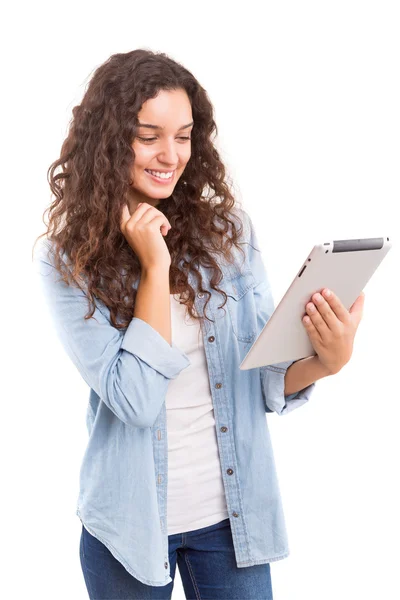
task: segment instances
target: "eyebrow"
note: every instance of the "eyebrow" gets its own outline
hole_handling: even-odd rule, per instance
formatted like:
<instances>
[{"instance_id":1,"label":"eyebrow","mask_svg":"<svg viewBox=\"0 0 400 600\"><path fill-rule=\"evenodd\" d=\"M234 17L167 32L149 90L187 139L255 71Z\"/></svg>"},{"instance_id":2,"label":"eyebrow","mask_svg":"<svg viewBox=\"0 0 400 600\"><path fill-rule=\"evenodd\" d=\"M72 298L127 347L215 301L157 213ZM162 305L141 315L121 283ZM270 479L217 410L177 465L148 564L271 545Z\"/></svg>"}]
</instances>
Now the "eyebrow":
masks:
<instances>
[{"instance_id":1,"label":"eyebrow","mask_svg":"<svg viewBox=\"0 0 400 600\"><path fill-rule=\"evenodd\" d=\"M163 129L165 128L157 125L142 123L139 122L138 125L140 127L145 127L153 129ZM193 125L194 124L193 120L192 122L186 125L181 126L178 130L179 131L187 128Z\"/></svg>"}]
</instances>

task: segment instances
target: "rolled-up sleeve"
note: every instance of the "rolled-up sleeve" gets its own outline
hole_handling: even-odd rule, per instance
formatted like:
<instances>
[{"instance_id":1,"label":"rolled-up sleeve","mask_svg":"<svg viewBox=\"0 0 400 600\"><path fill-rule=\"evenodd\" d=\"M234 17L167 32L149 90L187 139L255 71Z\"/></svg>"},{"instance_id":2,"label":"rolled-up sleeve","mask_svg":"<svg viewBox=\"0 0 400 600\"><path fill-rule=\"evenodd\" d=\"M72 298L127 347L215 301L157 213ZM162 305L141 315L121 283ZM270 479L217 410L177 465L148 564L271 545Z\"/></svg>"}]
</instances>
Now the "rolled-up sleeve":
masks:
<instances>
[{"instance_id":1,"label":"rolled-up sleeve","mask_svg":"<svg viewBox=\"0 0 400 600\"><path fill-rule=\"evenodd\" d=\"M287 361L257 368L260 373L262 391L264 398L266 412L275 412L281 415L286 414L306 403L310 398L316 386L315 382L295 393L285 396L284 392L285 374L290 365L296 361ZM258 336L275 310L275 305L271 287L266 269L262 257L253 223L249 215L244 210L242 216L249 242L247 253L250 266L257 283L253 290L257 311L257 330Z\"/></svg>"},{"instance_id":2,"label":"rolled-up sleeve","mask_svg":"<svg viewBox=\"0 0 400 600\"><path fill-rule=\"evenodd\" d=\"M274 365L261 367L260 370L262 387L266 406L265 408L266 412L275 412L281 415L286 414L306 403L310 398L316 384L315 382L303 389L295 393L287 395L284 394L285 378L286 371L294 361L287 361L289 362L278 363Z\"/></svg>"},{"instance_id":3,"label":"rolled-up sleeve","mask_svg":"<svg viewBox=\"0 0 400 600\"><path fill-rule=\"evenodd\" d=\"M48 240L35 253L34 262L36 273L40 277L41 288L57 335L64 349L86 382L116 416L129 425L137 427L150 427L154 424L164 401L169 381L177 377L181 371L190 364L189 358L173 344L171 345L153 328L146 322L134 316L124 333L113 325L97 304L93 316L88 319L83 318L90 308L86 293L80 288L66 284L52 263L48 251Z\"/></svg>"},{"instance_id":4,"label":"rolled-up sleeve","mask_svg":"<svg viewBox=\"0 0 400 600\"><path fill-rule=\"evenodd\" d=\"M189 360L185 354L172 342L171 346L154 328L145 321L135 317L133 317L122 339L121 348L129 352L166 377L170 379L175 379L182 369L186 368L189 364Z\"/></svg>"}]
</instances>

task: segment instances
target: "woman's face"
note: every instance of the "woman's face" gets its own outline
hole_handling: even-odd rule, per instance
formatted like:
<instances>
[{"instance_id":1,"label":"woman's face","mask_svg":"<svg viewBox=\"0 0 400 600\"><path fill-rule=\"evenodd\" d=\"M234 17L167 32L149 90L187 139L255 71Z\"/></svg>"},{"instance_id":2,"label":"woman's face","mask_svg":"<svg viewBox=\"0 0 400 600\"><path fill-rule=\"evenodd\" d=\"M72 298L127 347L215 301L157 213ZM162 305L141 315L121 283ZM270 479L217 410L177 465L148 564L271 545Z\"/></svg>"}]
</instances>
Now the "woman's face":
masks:
<instances>
[{"instance_id":1,"label":"woman's face","mask_svg":"<svg viewBox=\"0 0 400 600\"><path fill-rule=\"evenodd\" d=\"M135 154L134 164L131 173L133 193L133 205L131 209L135 209L139 202L147 202L153 206L157 205L160 199L169 197L172 193L177 182L183 172L191 154L191 133L193 125L190 101L184 89L169 91L161 90L157 96L144 102L138 116L139 123L136 136L132 144Z\"/></svg>"}]
</instances>

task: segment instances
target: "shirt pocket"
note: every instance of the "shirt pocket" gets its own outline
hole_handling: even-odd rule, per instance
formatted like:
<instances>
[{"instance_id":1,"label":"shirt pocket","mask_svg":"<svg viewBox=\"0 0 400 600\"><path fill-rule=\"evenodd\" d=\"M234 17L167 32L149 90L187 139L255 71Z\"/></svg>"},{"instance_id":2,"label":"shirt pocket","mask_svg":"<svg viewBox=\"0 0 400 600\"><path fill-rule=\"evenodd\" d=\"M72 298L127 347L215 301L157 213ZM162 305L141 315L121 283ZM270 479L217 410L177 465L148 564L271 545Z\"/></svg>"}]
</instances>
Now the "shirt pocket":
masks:
<instances>
[{"instance_id":1,"label":"shirt pocket","mask_svg":"<svg viewBox=\"0 0 400 600\"><path fill-rule=\"evenodd\" d=\"M256 337L257 331L257 318L255 302L253 290L257 282L250 268L244 272L240 273L233 277L225 280L223 288L227 296L227 307L234 334L239 341L248 342L252 341Z\"/></svg>"}]
</instances>

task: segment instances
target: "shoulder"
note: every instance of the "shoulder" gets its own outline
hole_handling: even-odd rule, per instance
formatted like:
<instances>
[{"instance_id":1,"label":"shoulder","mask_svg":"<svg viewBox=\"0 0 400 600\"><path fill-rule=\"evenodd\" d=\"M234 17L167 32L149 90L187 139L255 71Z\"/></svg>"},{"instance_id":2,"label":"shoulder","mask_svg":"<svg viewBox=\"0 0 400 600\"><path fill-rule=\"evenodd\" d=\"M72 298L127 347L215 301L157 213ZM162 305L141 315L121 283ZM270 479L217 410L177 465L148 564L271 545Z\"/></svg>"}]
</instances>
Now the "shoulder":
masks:
<instances>
[{"instance_id":1,"label":"shoulder","mask_svg":"<svg viewBox=\"0 0 400 600\"><path fill-rule=\"evenodd\" d=\"M68 282L63 278L66 274L70 285L77 286L82 289L87 289L87 282L83 277L72 277L72 266L67 256L66 252L62 250L57 252L62 263L56 264L55 257L57 250L55 242L45 237L38 240L34 247L33 254L33 262L36 273L47 278L51 275L51 280L58 283L61 279L55 280L54 277L61 276L65 285Z\"/></svg>"},{"instance_id":2,"label":"shoulder","mask_svg":"<svg viewBox=\"0 0 400 600\"><path fill-rule=\"evenodd\" d=\"M240 225L242 228L242 232L240 236L240 242L249 242L251 237L252 229L252 222L249 214L242 206L235 204L231 211L231 212L235 219Z\"/></svg>"},{"instance_id":3,"label":"shoulder","mask_svg":"<svg viewBox=\"0 0 400 600\"><path fill-rule=\"evenodd\" d=\"M34 246L33 253L33 259L35 263L43 262L48 264L54 267L55 246L54 242L53 242L45 236L37 241ZM62 258L64 261L64 257L62 254Z\"/></svg>"}]
</instances>

